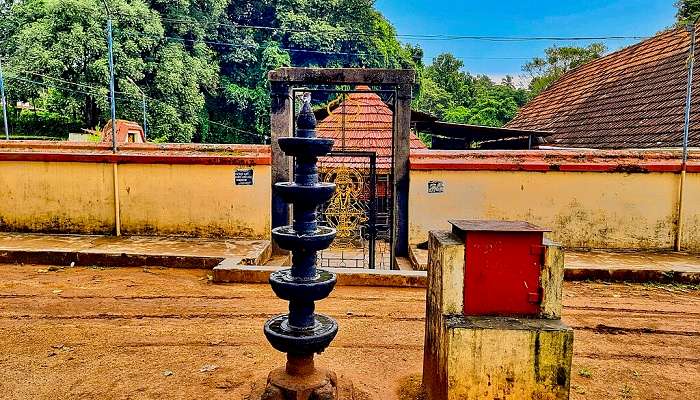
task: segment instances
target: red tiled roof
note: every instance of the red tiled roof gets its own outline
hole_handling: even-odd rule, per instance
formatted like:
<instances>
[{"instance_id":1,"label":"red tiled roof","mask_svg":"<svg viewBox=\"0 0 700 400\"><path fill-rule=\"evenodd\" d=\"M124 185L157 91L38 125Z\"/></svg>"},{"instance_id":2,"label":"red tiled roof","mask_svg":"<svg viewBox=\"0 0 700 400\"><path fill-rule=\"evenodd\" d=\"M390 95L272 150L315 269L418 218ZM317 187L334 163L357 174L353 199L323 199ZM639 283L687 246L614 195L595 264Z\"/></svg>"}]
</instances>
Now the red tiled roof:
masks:
<instances>
[{"instance_id":1,"label":"red tiled roof","mask_svg":"<svg viewBox=\"0 0 700 400\"><path fill-rule=\"evenodd\" d=\"M366 86L357 86L356 90L368 92L352 93L332 111L330 115L319 122L317 128L317 136L335 139L334 150L374 151L377 155L377 169L387 169L391 168L393 128L393 112L376 93L369 92L370 88ZM411 149L425 149L426 147L415 134L411 131L410 142Z\"/></svg>"},{"instance_id":2,"label":"red tiled roof","mask_svg":"<svg viewBox=\"0 0 700 400\"><path fill-rule=\"evenodd\" d=\"M680 147L682 143L687 76L687 62L691 36L683 27L661 33L656 36L586 64L566 74L520 110L517 116L505 126L509 128L546 130L555 132L546 139L553 145L567 147L612 148L647 148ZM700 76L696 65L694 76L692 113L690 135L690 145L696 147L700 145Z\"/></svg>"}]
</instances>

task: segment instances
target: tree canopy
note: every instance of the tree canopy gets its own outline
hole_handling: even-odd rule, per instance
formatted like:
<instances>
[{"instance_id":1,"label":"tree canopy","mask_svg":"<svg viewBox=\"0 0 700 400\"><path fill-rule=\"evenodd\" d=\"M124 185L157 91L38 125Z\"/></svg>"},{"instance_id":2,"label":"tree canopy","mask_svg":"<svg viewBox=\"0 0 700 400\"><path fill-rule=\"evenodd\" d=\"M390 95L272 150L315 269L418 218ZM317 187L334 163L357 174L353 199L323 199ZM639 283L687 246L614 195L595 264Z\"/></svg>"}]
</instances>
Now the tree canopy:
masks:
<instances>
[{"instance_id":1,"label":"tree canopy","mask_svg":"<svg viewBox=\"0 0 700 400\"><path fill-rule=\"evenodd\" d=\"M423 68L420 89L414 101L414 108L433 114L439 118L449 122L500 127L514 117L519 107L525 104L528 98L527 91L514 85L512 78L508 77L499 83L495 83L487 76L473 76L463 70L464 65L462 61L447 53L434 58L431 65Z\"/></svg>"},{"instance_id":2,"label":"tree canopy","mask_svg":"<svg viewBox=\"0 0 700 400\"><path fill-rule=\"evenodd\" d=\"M585 47L558 47L556 46L545 49L545 57L537 57L523 66L523 70L532 78L529 87L532 96L539 94L567 72L577 67L600 57L606 52L607 48L603 43L593 43Z\"/></svg>"},{"instance_id":3,"label":"tree canopy","mask_svg":"<svg viewBox=\"0 0 700 400\"><path fill-rule=\"evenodd\" d=\"M267 71L281 66L362 67L414 68L413 49L401 45L392 26L373 8L373 2L365 0L283 0L271 2L262 0L228 1L109 0L108 5L114 28L114 51L118 117L140 121L142 90L146 95L150 138L163 141L245 142L256 141L269 134L269 94L266 77ZM15 100L31 100L49 110L69 115L90 128L108 118L108 77L106 32L107 11L100 0L25 0L3 3L0 9L0 54L5 60L9 96Z\"/></svg>"},{"instance_id":4,"label":"tree canopy","mask_svg":"<svg viewBox=\"0 0 700 400\"><path fill-rule=\"evenodd\" d=\"M695 22L700 14L700 0L680 0L675 3L677 10L676 16L678 25L684 25Z\"/></svg>"}]
</instances>

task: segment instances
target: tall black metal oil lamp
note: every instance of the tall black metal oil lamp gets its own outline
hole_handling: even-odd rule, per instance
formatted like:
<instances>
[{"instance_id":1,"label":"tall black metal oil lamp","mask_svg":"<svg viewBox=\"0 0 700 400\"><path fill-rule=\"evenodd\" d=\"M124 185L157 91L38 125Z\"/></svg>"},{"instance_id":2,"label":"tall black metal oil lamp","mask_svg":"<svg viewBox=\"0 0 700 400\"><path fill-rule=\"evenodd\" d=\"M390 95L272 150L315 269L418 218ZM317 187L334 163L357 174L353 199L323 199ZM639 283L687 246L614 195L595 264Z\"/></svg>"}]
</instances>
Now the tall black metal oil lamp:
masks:
<instances>
[{"instance_id":1,"label":"tall black metal oil lamp","mask_svg":"<svg viewBox=\"0 0 700 400\"><path fill-rule=\"evenodd\" d=\"M337 398L337 379L333 372L316 368L314 364L314 354L324 352L338 332L337 322L328 316L315 313L315 302L328 297L336 283L336 274L316 268L317 252L330 246L336 234L335 229L317 224L316 211L318 206L328 201L335 192L335 184L319 182L317 165L318 157L328 154L333 147L333 140L316 137L316 121L307 95L297 119L295 137L280 138L278 144L284 153L295 158L294 181L277 183L274 190L285 202L293 205L293 225L275 228L272 232L273 239L280 248L292 251L292 267L272 273L269 281L277 296L289 302L289 312L266 321L264 332L268 340L274 348L287 354L286 366L270 372L263 400L329 400Z\"/></svg>"}]
</instances>

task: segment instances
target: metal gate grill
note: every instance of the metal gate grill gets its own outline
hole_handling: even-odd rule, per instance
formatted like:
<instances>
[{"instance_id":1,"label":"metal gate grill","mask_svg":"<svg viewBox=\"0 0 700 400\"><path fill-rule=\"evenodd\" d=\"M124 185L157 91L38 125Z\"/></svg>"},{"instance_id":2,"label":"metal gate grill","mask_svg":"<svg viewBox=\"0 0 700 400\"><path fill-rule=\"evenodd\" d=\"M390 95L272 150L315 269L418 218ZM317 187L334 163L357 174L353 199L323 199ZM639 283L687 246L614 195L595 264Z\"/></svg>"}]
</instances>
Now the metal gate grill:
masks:
<instances>
[{"instance_id":1,"label":"metal gate grill","mask_svg":"<svg viewBox=\"0 0 700 400\"><path fill-rule=\"evenodd\" d=\"M336 193L321 209L318 215L321 224L336 228L338 232L335 241L330 248L319 253L318 257L319 265L325 267L348 268L390 269L390 223L386 198L378 202L377 187L376 154L372 152L348 151L335 151L319 160L319 170L323 181L336 183ZM381 194L385 198L386 189Z\"/></svg>"},{"instance_id":2,"label":"metal gate grill","mask_svg":"<svg viewBox=\"0 0 700 400\"><path fill-rule=\"evenodd\" d=\"M336 192L329 202L321 206L317 215L320 224L336 228L338 233L333 244L330 248L318 253L318 265L322 267L343 268L392 269L393 225L392 217L393 175L393 140L396 122L393 110L396 105L395 90L374 90L362 85L355 90L323 88L292 88L293 110L297 110L297 97L311 95L314 108L318 114L317 136L333 138L335 151L318 159L319 179L336 184Z\"/></svg>"}]
</instances>

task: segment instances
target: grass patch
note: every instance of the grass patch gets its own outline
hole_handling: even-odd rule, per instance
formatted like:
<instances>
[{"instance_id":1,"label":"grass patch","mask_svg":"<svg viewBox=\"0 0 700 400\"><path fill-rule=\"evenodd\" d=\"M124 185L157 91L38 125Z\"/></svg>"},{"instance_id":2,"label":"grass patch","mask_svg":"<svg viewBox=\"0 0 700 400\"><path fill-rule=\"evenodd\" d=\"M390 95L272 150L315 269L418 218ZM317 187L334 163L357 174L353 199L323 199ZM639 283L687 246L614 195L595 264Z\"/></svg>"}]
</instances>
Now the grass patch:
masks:
<instances>
[{"instance_id":1,"label":"grass patch","mask_svg":"<svg viewBox=\"0 0 700 400\"><path fill-rule=\"evenodd\" d=\"M400 379L398 388L397 393L399 400L425 400L426 398L425 394L422 387L422 376L419 374L415 374L406 376Z\"/></svg>"},{"instance_id":2,"label":"grass patch","mask_svg":"<svg viewBox=\"0 0 700 400\"><path fill-rule=\"evenodd\" d=\"M620 396L624 399L628 399L632 398L633 393L633 389L630 385L626 384L624 384L620 390Z\"/></svg>"},{"instance_id":3,"label":"grass patch","mask_svg":"<svg viewBox=\"0 0 700 400\"><path fill-rule=\"evenodd\" d=\"M582 377L590 379L592 376L592 372L588 369L584 367L585 368L581 368L578 372L578 375Z\"/></svg>"}]
</instances>

